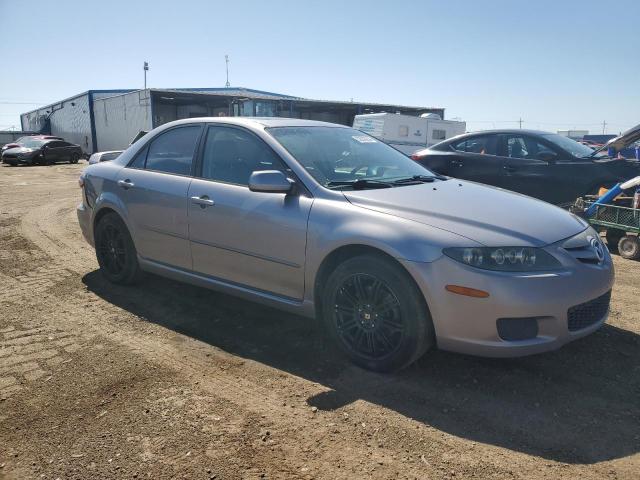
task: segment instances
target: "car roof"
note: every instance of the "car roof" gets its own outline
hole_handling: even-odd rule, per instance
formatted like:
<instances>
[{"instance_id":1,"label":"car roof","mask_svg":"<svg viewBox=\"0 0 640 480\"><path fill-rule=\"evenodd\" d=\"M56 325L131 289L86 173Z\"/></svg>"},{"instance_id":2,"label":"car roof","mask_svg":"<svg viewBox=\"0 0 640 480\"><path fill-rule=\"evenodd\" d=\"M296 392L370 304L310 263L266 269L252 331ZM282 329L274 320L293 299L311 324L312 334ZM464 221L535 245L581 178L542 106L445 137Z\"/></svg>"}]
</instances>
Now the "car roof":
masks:
<instances>
[{"instance_id":1,"label":"car roof","mask_svg":"<svg viewBox=\"0 0 640 480\"><path fill-rule=\"evenodd\" d=\"M230 124L259 126L268 127L298 127L319 126L330 127L351 128L344 125L320 121L279 117L200 117L180 120L171 123L175 124L186 123L223 123Z\"/></svg>"},{"instance_id":2,"label":"car roof","mask_svg":"<svg viewBox=\"0 0 640 480\"><path fill-rule=\"evenodd\" d=\"M494 129L490 130L486 130L471 132L466 133L460 136L472 135L495 134L518 134L541 135L548 135L550 134L557 135L553 132L543 131L539 130L527 129Z\"/></svg>"}]
</instances>

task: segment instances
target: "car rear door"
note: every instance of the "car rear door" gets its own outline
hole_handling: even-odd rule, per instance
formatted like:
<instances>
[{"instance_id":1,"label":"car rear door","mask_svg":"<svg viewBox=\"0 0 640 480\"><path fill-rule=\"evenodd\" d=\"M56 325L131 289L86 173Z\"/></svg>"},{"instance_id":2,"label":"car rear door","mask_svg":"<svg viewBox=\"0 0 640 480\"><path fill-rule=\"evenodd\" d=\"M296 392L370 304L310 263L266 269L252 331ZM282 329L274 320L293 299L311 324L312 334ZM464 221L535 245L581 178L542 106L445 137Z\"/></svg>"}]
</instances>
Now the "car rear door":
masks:
<instances>
[{"instance_id":1,"label":"car rear door","mask_svg":"<svg viewBox=\"0 0 640 480\"><path fill-rule=\"evenodd\" d=\"M467 137L451 145L454 153L447 157L449 165L447 174L457 178L461 178L494 186L501 186L502 172L501 168L502 163L497 156L497 135L493 134L486 134Z\"/></svg>"},{"instance_id":2,"label":"car rear door","mask_svg":"<svg viewBox=\"0 0 640 480\"><path fill-rule=\"evenodd\" d=\"M75 146L72 144L67 142L61 141L60 144L58 156L60 161L70 161L75 150Z\"/></svg>"},{"instance_id":3,"label":"car rear door","mask_svg":"<svg viewBox=\"0 0 640 480\"><path fill-rule=\"evenodd\" d=\"M253 133L237 126L208 126L200 158L199 172L189 187L189 232L194 271L229 282L300 301L304 294L304 275L307 223L313 199L309 195L301 194L251 192L248 187L249 175L256 170L281 170L288 174L292 174L274 151L261 139Z\"/></svg>"},{"instance_id":4,"label":"car rear door","mask_svg":"<svg viewBox=\"0 0 640 480\"><path fill-rule=\"evenodd\" d=\"M130 164L119 172L117 180L117 190L125 205L133 239L139 255L146 259L187 270L191 270L192 265L188 237L188 206L187 197L189 186L192 180L192 167L198 141L203 128L202 123L175 127L155 136Z\"/></svg>"}]
</instances>

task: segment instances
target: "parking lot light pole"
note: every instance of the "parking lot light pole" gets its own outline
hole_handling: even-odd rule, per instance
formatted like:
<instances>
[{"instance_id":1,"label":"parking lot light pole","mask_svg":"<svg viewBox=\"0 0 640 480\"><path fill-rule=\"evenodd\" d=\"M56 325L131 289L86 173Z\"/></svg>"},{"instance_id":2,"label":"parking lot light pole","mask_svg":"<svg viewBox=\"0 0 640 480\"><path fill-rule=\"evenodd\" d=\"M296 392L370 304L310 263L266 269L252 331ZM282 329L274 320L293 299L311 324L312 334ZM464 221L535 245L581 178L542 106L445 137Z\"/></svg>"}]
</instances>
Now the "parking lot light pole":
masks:
<instances>
[{"instance_id":1,"label":"parking lot light pole","mask_svg":"<svg viewBox=\"0 0 640 480\"><path fill-rule=\"evenodd\" d=\"M146 61L144 61L143 69L144 71L144 87L145 91L147 87L147 72L149 69L149 63Z\"/></svg>"}]
</instances>

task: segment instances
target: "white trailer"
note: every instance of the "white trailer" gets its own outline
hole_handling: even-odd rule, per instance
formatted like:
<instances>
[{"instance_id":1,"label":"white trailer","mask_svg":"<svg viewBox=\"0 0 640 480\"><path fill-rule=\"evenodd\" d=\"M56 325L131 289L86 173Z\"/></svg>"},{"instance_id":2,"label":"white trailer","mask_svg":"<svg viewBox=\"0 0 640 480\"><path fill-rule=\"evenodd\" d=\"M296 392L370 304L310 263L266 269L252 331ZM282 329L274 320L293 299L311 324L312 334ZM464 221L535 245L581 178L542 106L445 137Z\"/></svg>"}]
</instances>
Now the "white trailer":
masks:
<instances>
[{"instance_id":1,"label":"white trailer","mask_svg":"<svg viewBox=\"0 0 640 480\"><path fill-rule=\"evenodd\" d=\"M353 127L366 133L394 147L408 155L418 150L423 149L460 134L465 133L466 129L466 122L458 121L442 120L439 115L431 113L419 117L413 116L389 113L368 114L356 115L354 119Z\"/></svg>"}]
</instances>

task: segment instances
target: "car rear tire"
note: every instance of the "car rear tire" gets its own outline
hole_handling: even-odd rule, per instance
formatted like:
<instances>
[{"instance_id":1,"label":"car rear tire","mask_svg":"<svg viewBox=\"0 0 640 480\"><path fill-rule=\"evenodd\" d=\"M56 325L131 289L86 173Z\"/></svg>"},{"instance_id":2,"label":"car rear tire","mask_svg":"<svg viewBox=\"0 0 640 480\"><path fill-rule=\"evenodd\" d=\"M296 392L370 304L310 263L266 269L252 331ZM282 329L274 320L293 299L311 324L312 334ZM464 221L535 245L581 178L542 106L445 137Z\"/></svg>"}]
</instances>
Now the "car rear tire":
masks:
<instances>
[{"instance_id":1,"label":"car rear tire","mask_svg":"<svg viewBox=\"0 0 640 480\"><path fill-rule=\"evenodd\" d=\"M75 153L73 153L70 159L70 163L73 164L77 164L80 158L79 154Z\"/></svg>"},{"instance_id":2,"label":"car rear tire","mask_svg":"<svg viewBox=\"0 0 640 480\"><path fill-rule=\"evenodd\" d=\"M408 273L400 265L381 257L367 254L351 258L342 263L329 275L321 298L323 323L337 345L349 358L352 362L366 369L381 372L391 372L409 366L435 344L434 330L431 318L423 296Z\"/></svg>"},{"instance_id":3,"label":"car rear tire","mask_svg":"<svg viewBox=\"0 0 640 480\"><path fill-rule=\"evenodd\" d=\"M630 235L625 235L619 240L618 247L618 251L621 257L632 260L636 260L640 259L640 240L638 237Z\"/></svg>"},{"instance_id":4,"label":"car rear tire","mask_svg":"<svg viewBox=\"0 0 640 480\"><path fill-rule=\"evenodd\" d=\"M126 226L120 217L114 213L106 213L99 221L95 228L95 247L97 259L102 273L110 282L124 285L137 283L141 278L142 273L137 258L137 251Z\"/></svg>"}]
</instances>

